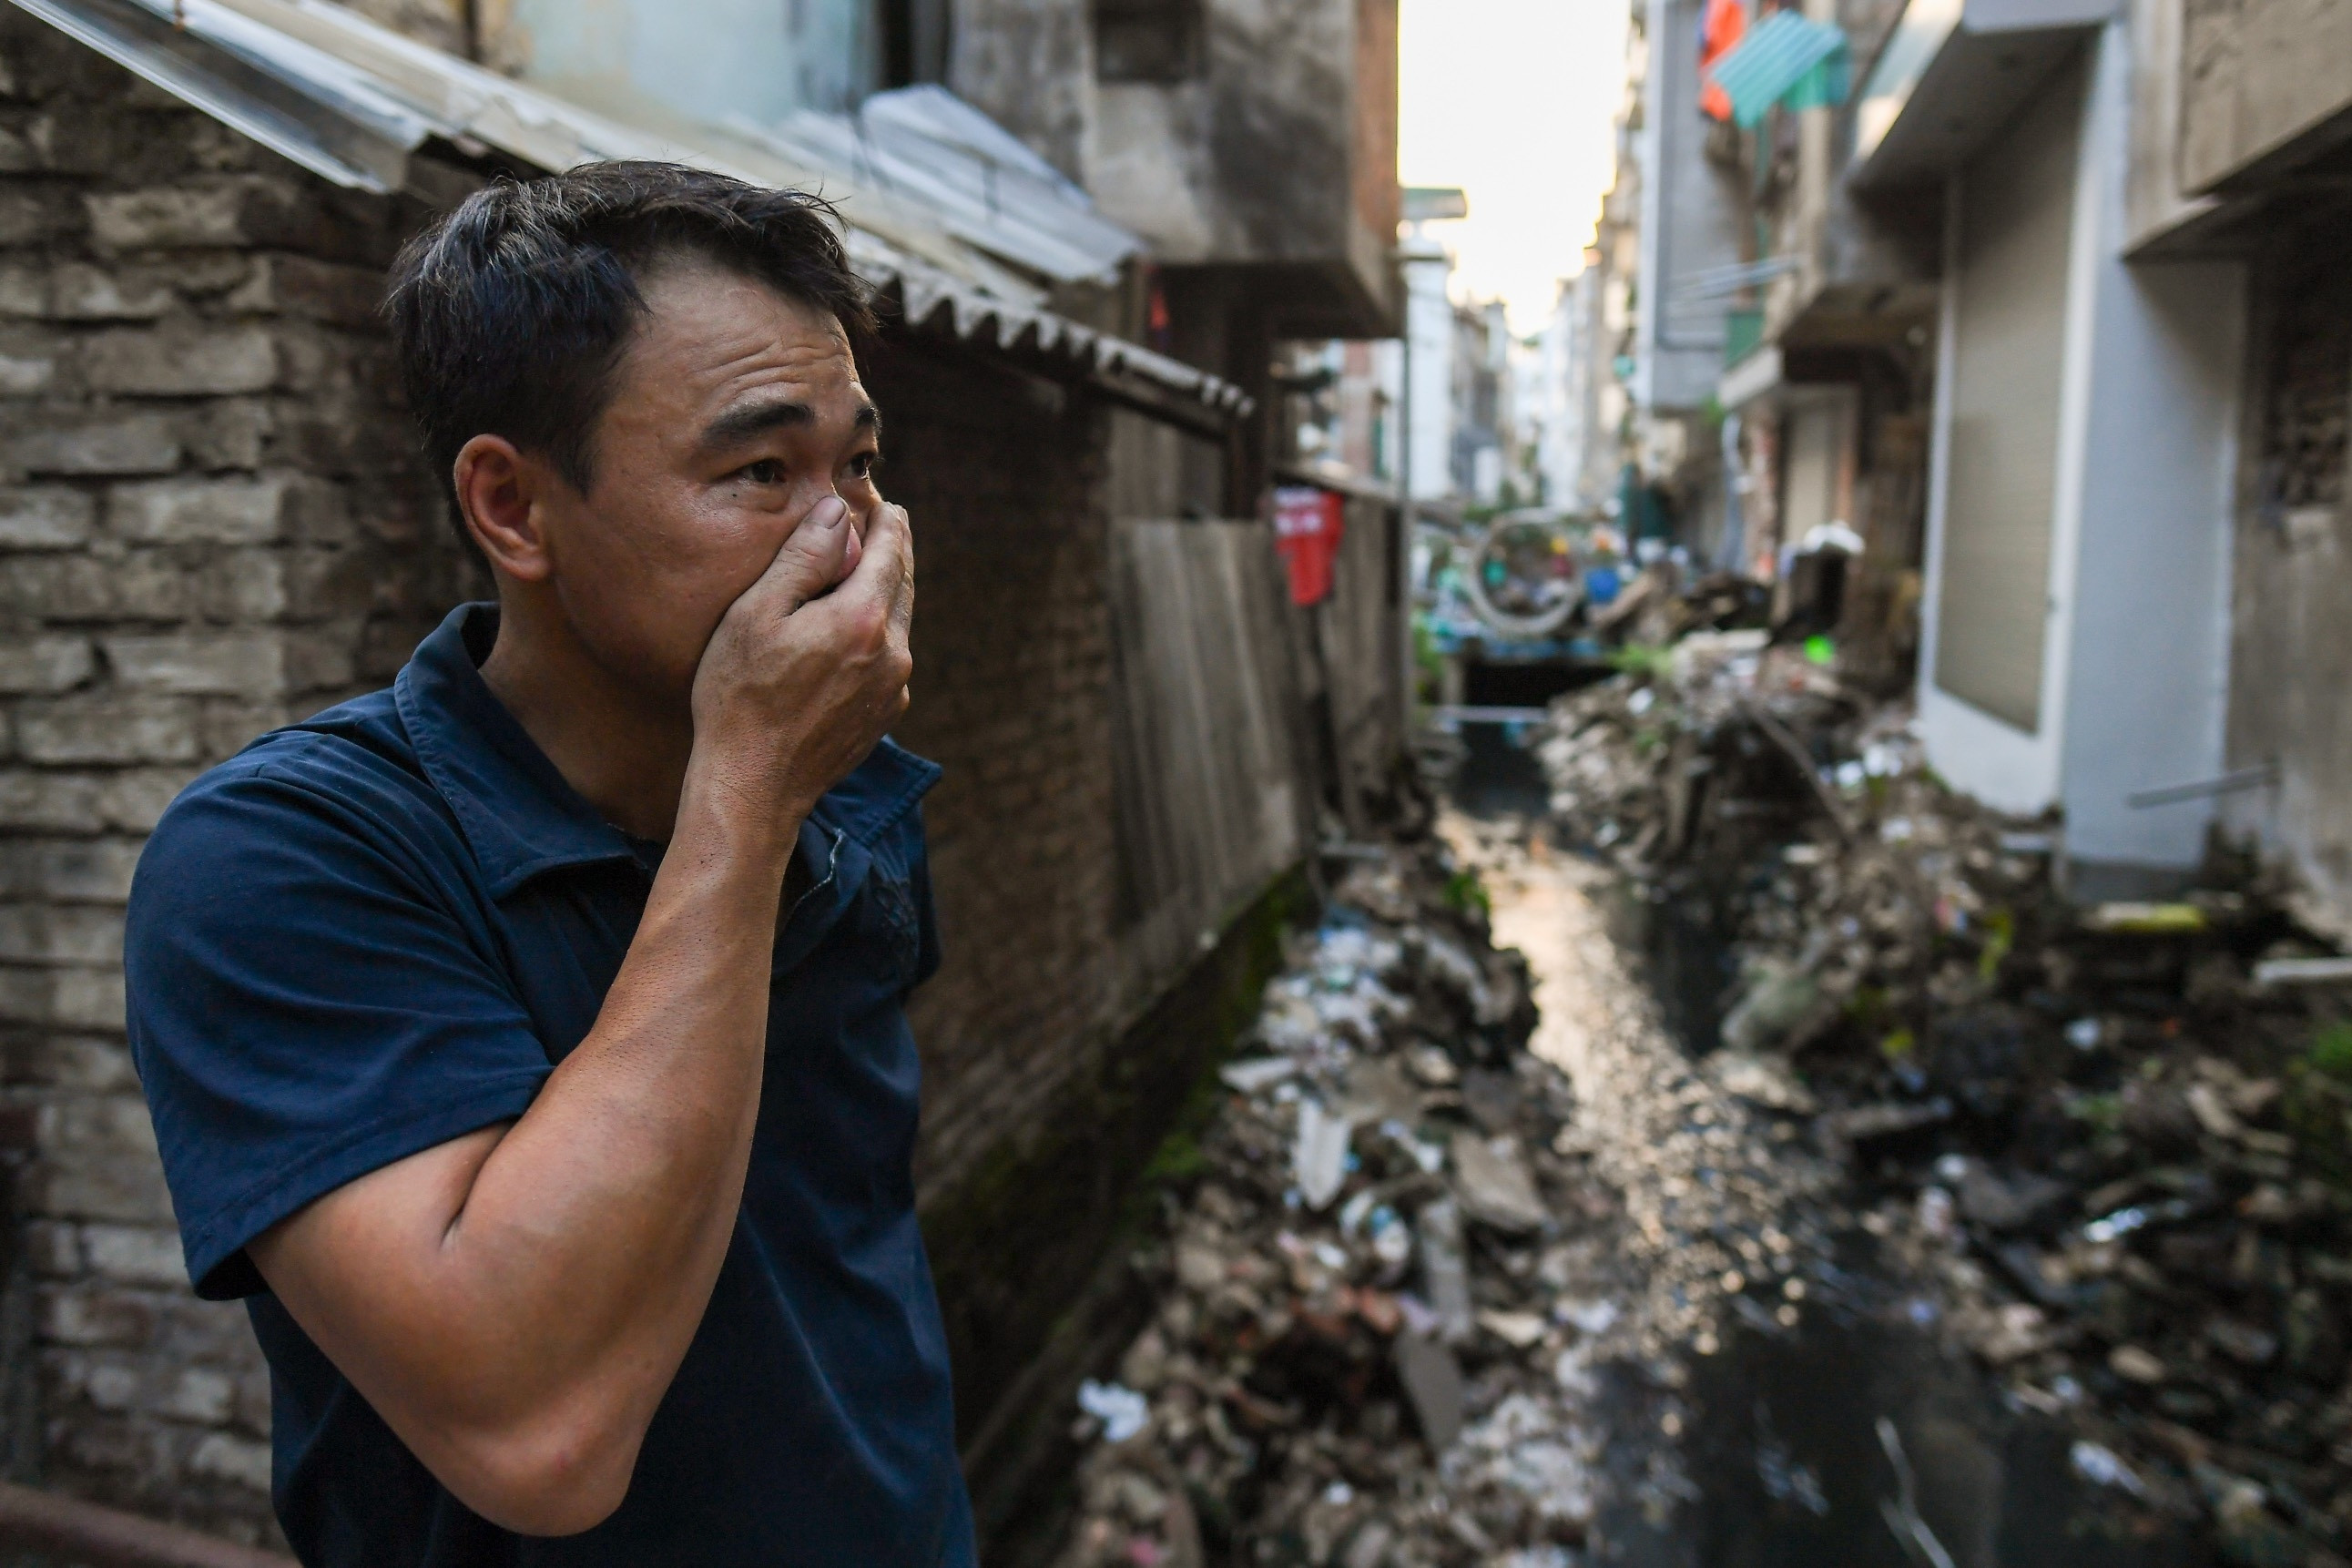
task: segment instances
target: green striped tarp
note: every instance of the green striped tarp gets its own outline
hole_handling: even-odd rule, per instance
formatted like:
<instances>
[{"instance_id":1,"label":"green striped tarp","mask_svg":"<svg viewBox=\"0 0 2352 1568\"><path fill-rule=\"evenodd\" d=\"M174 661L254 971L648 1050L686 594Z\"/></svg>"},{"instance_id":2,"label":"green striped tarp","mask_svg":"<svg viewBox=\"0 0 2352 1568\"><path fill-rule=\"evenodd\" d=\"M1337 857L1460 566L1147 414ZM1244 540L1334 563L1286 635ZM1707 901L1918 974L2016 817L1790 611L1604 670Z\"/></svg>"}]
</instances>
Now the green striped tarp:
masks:
<instances>
[{"instance_id":1,"label":"green striped tarp","mask_svg":"<svg viewBox=\"0 0 2352 1568\"><path fill-rule=\"evenodd\" d=\"M1756 26L1706 74L1730 98L1735 121L1743 128L1754 128L1776 101L1794 110L1843 102L1850 88L1850 52L1845 33L1834 25L1810 21L1790 10L1777 12Z\"/></svg>"}]
</instances>

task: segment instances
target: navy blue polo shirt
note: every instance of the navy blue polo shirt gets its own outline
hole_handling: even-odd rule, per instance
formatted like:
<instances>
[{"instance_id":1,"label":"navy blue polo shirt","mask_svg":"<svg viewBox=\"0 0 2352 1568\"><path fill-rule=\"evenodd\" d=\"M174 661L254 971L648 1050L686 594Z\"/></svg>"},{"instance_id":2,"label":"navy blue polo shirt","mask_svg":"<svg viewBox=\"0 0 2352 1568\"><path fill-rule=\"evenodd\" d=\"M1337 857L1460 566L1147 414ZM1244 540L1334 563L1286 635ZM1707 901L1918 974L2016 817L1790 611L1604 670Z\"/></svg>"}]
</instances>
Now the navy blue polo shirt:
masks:
<instances>
[{"instance_id":1,"label":"navy blue polo shirt","mask_svg":"<svg viewBox=\"0 0 2352 1568\"><path fill-rule=\"evenodd\" d=\"M269 1292L243 1248L307 1203L389 1163L526 1110L551 1068L593 1026L640 919L661 848L628 838L573 792L477 673L496 633L494 605L458 609L420 647L392 687L268 735L192 785L163 816L142 859L131 898L126 952L130 1035L199 1295L245 1299L273 1376L274 1498L286 1534L305 1564L377 1568L499 1564L611 1568L970 1564L972 1530L957 1460L944 1334L915 1215L911 1169L919 1070L902 1002L939 962L918 802L939 770L887 741L815 808L798 844L811 883L783 920L775 948L764 1085L740 1214L705 1317L648 1431L625 1500L607 1522L566 1539L521 1538L485 1522L438 1485Z\"/></svg>"}]
</instances>

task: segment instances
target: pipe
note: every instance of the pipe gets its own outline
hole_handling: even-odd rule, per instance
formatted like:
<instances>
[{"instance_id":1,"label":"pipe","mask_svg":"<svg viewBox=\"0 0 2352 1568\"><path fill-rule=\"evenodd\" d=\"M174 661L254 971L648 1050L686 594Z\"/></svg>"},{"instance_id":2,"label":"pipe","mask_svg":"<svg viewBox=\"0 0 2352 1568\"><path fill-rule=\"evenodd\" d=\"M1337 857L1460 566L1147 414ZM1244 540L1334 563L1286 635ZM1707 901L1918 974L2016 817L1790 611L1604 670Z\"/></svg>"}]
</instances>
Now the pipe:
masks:
<instances>
[{"instance_id":1,"label":"pipe","mask_svg":"<svg viewBox=\"0 0 2352 1568\"><path fill-rule=\"evenodd\" d=\"M299 1568L295 1559L235 1543L194 1531L79 1500L17 1485L0 1483L0 1548L55 1555L96 1568Z\"/></svg>"}]
</instances>

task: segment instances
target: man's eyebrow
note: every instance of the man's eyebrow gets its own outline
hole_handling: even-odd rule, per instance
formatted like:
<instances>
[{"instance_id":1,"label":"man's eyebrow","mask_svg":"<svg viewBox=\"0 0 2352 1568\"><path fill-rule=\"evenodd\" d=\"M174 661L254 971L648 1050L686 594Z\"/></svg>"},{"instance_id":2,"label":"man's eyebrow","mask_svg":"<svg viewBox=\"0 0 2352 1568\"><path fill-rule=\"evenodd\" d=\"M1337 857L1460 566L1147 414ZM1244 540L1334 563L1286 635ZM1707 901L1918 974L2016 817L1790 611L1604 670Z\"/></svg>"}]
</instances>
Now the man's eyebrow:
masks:
<instances>
[{"instance_id":1,"label":"man's eyebrow","mask_svg":"<svg viewBox=\"0 0 2352 1568\"><path fill-rule=\"evenodd\" d=\"M707 449L721 449L734 447L775 428L814 425L816 415L808 405L793 401L779 400L739 405L719 416L703 429L699 442Z\"/></svg>"},{"instance_id":2,"label":"man's eyebrow","mask_svg":"<svg viewBox=\"0 0 2352 1568\"><path fill-rule=\"evenodd\" d=\"M810 405L796 401L776 400L739 406L719 416L705 427L698 440L705 449L720 450L732 447L776 428L803 426L815 423L817 416ZM852 420L854 427L873 430L878 438L880 427L879 411L870 403L861 406Z\"/></svg>"}]
</instances>

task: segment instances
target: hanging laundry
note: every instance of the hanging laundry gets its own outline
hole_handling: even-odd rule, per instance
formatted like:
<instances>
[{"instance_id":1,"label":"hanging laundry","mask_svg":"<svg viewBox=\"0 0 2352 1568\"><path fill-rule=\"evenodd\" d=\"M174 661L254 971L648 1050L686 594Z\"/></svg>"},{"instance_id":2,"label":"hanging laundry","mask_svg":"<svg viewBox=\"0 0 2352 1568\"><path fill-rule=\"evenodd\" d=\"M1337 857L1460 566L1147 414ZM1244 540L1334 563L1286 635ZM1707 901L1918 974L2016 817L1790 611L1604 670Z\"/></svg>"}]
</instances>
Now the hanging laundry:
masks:
<instances>
[{"instance_id":1,"label":"hanging laundry","mask_svg":"<svg viewBox=\"0 0 2352 1568\"><path fill-rule=\"evenodd\" d=\"M1320 603L1331 592L1333 565L1344 534L1343 500L1338 493L1311 486L1277 487L1273 497L1276 547L1287 564L1292 601L1301 606Z\"/></svg>"},{"instance_id":2,"label":"hanging laundry","mask_svg":"<svg viewBox=\"0 0 2352 1568\"><path fill-rule=\"evenodd\" d=\"M1701 112L1717 121L1729 120L1733 115L1732 100L1725 89L1712 79L1710 74L1716 64L1739 43L1747 32L1748 19L1744 0L1707 0L1701 30L1699 66L1701 77Z\"/></svg>"},{"instance_id":3,"label":"hanging laundry","mask_svg":"<svg viewBox=\"0 0 2352 1568\"><path fill-rule=\"evenodd\" d=\"M1726 94L1733 121L1744 129L1755 127L1775 103L1794 110L1843 103L1850 88L1850 47L1845 33L1833 24L1811 22L1791 11L1780 11L1765 18L1706 70L1706 80Z\"/></svg>"}]
</instances>

